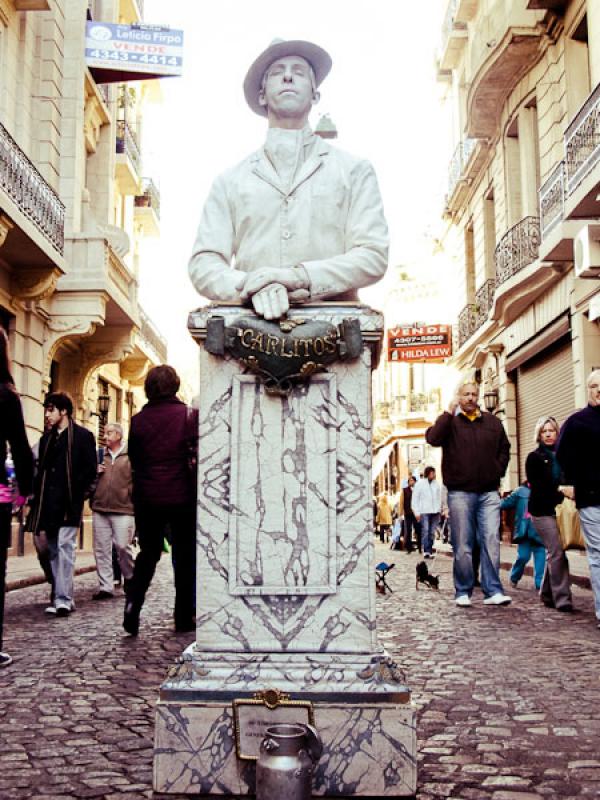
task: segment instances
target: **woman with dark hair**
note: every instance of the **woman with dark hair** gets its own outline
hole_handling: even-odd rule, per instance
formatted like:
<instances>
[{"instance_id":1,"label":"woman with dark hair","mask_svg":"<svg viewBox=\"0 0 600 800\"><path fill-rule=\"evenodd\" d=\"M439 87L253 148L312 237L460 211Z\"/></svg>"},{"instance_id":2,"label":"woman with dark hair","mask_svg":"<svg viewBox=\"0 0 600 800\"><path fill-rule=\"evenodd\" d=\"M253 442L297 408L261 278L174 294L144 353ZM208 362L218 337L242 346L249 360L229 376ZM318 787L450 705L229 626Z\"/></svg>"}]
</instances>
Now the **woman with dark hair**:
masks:
<instances>
[{"instance_id":1,"label":"woman with dark hair","mask_svg":"<svg viewBox=\"0 0 600 800\"><path fill-rule=\"evenodd\" d=\"M175 627L177 631L194 631L195 588L196 492L195 455L197 450L198 414L176 397L180 382L176 371L166 364L149 370L144 387L148 402L131 420L128 448L133 477L133 503L140 550L136 559L133 576L128 583L123 626L130 635L137 635L141 610L167 535L172 545L175 577Z\"/></svg>"},{"instance_id":2,"label":"woman with dark hair","mask_svg":"<svg viewBox=\"0 0 600 800\"><path fill-rule=\"evenodd\" d=\"M33 456L27 439L20 400L15 388L11 372L7 334L0 326L0 667L8 666L12 661L11 656L2 651L3 625L7 552L11 536L12 513L13 505L22 506L25 502L25 497L31 493L33 473ZM10 484L5 464L7 456L7 444L9 445L14 465L19 494L15 497L14 489Z\"/></svg>"},{"instance_id":3,"label":"woman with dark hair","mask_svg":"<svg viewBox=\"0 0 600 800\"><path fill-rule=\"evenodd\" d=\"M537 449L528 454L526 461L526 475L530 486L529 509L535 529L541 538L547 551L546 565L540 592L542 602L547 606L562 612L573 612L568 560L561 546L555 508L563 499L563 494L568 492L567 487L561 486L561 470L555 454L555 447L559 431L559 427L555 418L550 416L539 417L535 427L534 441L537 445Z\"/></svg>"}]
</instances>

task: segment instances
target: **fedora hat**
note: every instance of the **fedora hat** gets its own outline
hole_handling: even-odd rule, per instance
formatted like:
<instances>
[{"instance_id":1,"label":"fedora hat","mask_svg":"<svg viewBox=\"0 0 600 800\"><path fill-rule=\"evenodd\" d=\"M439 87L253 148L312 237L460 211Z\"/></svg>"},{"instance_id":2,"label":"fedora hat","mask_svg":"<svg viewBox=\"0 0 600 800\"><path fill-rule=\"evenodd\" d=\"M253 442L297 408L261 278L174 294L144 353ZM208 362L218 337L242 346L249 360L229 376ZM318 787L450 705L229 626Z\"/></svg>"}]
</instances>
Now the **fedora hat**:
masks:
<instances>
[{"instance_id":1,"label":"fedora hat","mask_svg":"<svg viewBox=\"0 0 600 800\"><path fill-rule=\"evenodd\" d=\"M318 87L328 74L332 65L332 59L324 49L308 41L274 39L271 43L256 59L250 67L244 81L243 87L246 100L251 109L256 113L262 116L267 116L267 109L259 104L258 100L264 73L271 64L278 59L289 56L299 56L303 58L313 67L316 83Z\"/></svg>"}]
</instances>

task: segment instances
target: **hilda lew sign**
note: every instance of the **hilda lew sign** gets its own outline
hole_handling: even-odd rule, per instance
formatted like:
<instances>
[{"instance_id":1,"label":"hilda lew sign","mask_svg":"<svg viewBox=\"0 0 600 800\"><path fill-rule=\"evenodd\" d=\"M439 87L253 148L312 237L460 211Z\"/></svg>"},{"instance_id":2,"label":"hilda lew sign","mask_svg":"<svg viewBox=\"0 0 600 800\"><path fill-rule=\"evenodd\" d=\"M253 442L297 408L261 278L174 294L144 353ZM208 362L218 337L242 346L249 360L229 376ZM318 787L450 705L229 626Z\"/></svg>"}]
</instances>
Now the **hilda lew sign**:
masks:
<instances>
[{"instance_id":1,"label":"hilda lew sign","mask_svg":"<svg viewBox=\"0 0 600 800\"><path fill-rule=\"evenodd\" d=\"M407 325L388 329L388 362L414 362L441 363L452 355L452 325Z\"/></svg>"}]
</instances>

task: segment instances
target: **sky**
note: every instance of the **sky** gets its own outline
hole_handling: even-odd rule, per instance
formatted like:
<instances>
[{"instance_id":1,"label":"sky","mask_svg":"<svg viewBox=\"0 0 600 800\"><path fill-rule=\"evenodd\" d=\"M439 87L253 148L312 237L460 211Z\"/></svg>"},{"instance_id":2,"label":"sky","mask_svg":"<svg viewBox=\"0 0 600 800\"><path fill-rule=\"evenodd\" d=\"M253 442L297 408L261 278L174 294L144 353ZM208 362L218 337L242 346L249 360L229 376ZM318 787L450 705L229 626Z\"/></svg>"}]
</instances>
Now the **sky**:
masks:
<instances>
[{"instance_id":1,"label":"sky","mask_svg":"<svg viewBox=\"0 0 600 800\"><path fill-rule=\"evenodd\" d=\"M140 278L140 302L169 342L169 359L182 375L194 382L197 347L186 330L187 313L203 303L188 279L187 265L204 201L215 177L259 147L264 140L267 122L246 106L241 87L248 67L274 38L307 39L325 48L333 58L333 69L321 87L321 100L311 114L313 128L322 113L329 113L339 132L335 145L372 161L378 176L391 237L390 266L405 264L417 273L439 226L448 166L453 145L446 111L441 103L442 90L435 77L435 52L439 43L445 0L422 0L418 3L384 0L307 0L295 3L267 0L168 0L145 0L145 22L184 30L184 77L161 79L162 104L145 109L142 139L145 176L152 177L161 190L161 237L143 246ZM375 306L382 305L386 281L361 293L361 298Z\"/></svg>"}]
</instances>

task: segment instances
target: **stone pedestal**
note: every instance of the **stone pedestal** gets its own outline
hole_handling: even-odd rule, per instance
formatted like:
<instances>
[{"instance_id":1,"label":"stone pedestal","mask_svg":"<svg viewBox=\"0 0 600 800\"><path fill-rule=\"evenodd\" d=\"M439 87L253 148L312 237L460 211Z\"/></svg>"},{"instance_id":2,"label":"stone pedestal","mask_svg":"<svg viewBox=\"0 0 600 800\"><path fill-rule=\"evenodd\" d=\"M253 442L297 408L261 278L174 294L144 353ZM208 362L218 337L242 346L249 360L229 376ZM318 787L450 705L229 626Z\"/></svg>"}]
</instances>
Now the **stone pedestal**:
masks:
<instances>
[{"instance_id":1,"label":"stone pedestal","mask_svg":"<svg viewBox=\"0 0 600 800\"><path fill-rule=\"evenodd\" d=\"M364 345L359 359L338 361L283 397L269 395L256 377L230 356L211 356L203 347L208 319L219 315L228 326L252 313L237 306L212 306L190 314L189 327L200 346L200 427L197 544L198 566L198 607L196 643L187 649L162 686L157 711L155 754L155 789L162 792L200 794L253 794L255 763L240 760L236 754L232 702L272 688L313 705L315 723L325 747L315 774L314 793L333 796L406 796L415 793L416 753L414 711L400 672L376 642L371 462L371 373L383 335L383 316L357 304L320 304L291 310L290 319L325 320L339 326L347 318L359 319Z\"/></svg>"}]
</instances>

